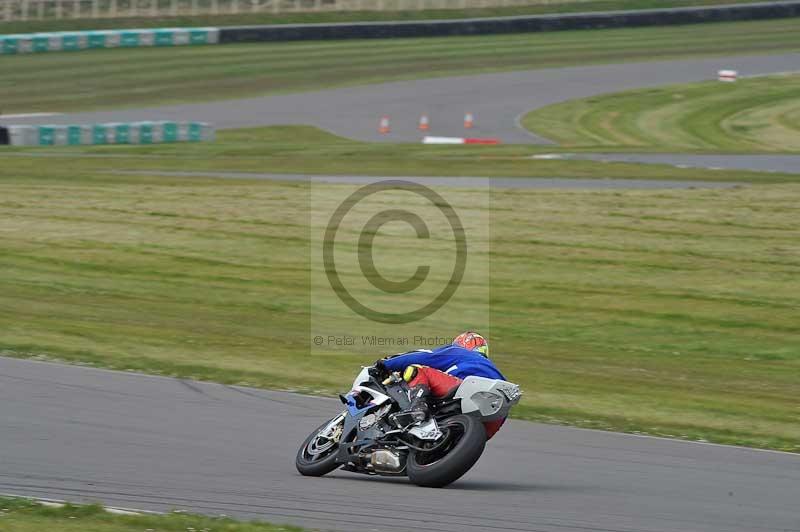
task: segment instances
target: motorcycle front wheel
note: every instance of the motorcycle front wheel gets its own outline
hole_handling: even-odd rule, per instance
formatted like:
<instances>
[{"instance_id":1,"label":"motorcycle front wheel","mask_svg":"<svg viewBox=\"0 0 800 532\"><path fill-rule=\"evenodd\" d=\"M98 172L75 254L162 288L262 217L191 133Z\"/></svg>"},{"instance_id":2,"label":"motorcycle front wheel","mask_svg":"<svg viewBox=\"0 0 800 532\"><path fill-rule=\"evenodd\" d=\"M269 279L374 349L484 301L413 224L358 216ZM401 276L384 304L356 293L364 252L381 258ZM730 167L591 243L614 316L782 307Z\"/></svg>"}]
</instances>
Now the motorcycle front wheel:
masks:
<instances>
[{"instance_id":1,"label":"motorcycle front wheel","mask_svg":"<svg viewBox=\"0 0 800 532\"><path fill-rule=\"evenodd\" d=\"M440 428L445 434L446 441L429 452L424 452L417 450L410 451L407 463L407 473L411 482L420 486L431 487L443 487L455 481L465 474L479 459L485 447L486 439L485 427L476 417L460 414L447 419L440 423Z\"/></svg>"},{"instance_id":2,"label":"motorcycle front wheel","mask_svg":"<svg viewBox=\"0 0 800 532\"><path fill-rule=\"evenodd\" d=\"M299 473L305 476L322 476L338 468L340 464L336 464L336 457L341 439L344 425L345 413L342 413L319 427L307 437L297 452L295 464Z\"/></svg>"}]
</instances>

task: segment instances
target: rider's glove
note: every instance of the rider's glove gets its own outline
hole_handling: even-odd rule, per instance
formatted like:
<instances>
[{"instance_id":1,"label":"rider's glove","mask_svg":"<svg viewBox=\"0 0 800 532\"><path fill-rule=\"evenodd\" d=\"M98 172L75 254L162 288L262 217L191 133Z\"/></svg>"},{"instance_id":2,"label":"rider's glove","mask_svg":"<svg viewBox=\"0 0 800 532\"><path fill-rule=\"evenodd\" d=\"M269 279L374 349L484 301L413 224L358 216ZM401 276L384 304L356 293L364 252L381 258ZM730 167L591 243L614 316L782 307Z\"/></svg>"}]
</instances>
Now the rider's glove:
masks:
<instances>
[{"instance_id":1,"label":"rider's glove","mask_svg":"<svg viewBox=\"0 0 800 532\"><path fill-rule=\"evenodd\" d=\"M389 375L389 371L386 367L383 359L380 359L375 362L374 366L375 376L381 380Z\"/></svg>"}]
</instances>

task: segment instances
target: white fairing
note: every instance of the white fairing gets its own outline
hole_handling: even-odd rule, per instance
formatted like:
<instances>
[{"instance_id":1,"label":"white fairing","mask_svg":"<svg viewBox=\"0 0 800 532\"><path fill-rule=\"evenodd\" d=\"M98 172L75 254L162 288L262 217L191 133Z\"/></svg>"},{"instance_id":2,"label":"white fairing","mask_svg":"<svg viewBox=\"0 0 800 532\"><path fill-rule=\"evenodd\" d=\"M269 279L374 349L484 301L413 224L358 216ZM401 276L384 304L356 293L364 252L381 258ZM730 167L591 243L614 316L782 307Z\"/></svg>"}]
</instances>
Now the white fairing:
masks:
<instances>
[{"instance_id":1,"label":"white fairing","mask_svg":"<svg viewBox=\"0 0 800 532\"><path fill-rule=\"evenodd\" d=\"M360 385L368 383L370 379L369 372L368 373L369 368L364 366L354 381L352 387L354 389Z\"/></svg>"},{"instance_id":2,"label":"white fairing","mask_svg":"<svg viewBox=\"0 0 800 532\"><path fill-rule=\"evenodd\" d=\"M371 396L372 398L370 402L375 405L380 405L390 400L390 397L377 391L370 388L358 385L353 387L352 392L362 392L367 394Z\"/></svg>"},{"instance_id":3,"label":"white fairing","mask_svg":"<svg viewBox=\"0 0 800 532\"><path fill-rule=\"evenodd\" d=\"M380 405L390 400L390 397L364 385L370 383L370 378L368 370L368 367L364 367L356 378L351 388L351 392L364 392L372 397L371 403L375 405Z\"/></svg>"},{"instance_id":4,"label":"white fairing","mask_svg":"<svg viewBox=\"0 0 800 532\"><path fill-rule=\"evenodd\" d=\"M465 378L453 398L461 400L461 409L464 414L476 415L484 421L490 421L506 417L511 407L519 402L521 391L518 385L506 381L474 376Z\"/></svg>"}]
</instances>

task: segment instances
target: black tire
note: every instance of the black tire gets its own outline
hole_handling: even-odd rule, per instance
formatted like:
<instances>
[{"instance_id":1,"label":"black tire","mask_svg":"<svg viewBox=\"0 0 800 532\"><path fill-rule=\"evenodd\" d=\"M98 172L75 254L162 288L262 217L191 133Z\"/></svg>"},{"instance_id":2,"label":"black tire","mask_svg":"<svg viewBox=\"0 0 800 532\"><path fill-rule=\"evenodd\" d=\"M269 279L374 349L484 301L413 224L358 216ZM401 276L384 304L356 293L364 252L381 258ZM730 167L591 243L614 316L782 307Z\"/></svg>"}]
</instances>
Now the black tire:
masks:
<instances>
[{"instance_id":1,"label":"black tire","mask_svg":"<svg viewBox=\"0 0 800 532\"><path fill-rule=\"evenodd\" d=\"M447 419L440 424L440 428L450 430L450 438L457 437L457 442L445 444L444 449L438 453L425 453L414 450L410 451L407 463L407 471L409 479L416 485L428 487L443 487L455 481L465 474L477 461L481 456L486 444L486 435L484 425L474 417L461 414ZM447 453L440 456L441 452Z\"/></svg>"},{"instance_id":2,"label":"black tire","mask_svg":"<svg viewBox=\"0 0 800 532\"><path fill-rule=\"evenodd\" d=\"M313 455L308 452L309 447L319 434L335 417L320 426L309 435L298 450L296 457L295 464L298 471L301 475L319 477L331 472L341 466L336 461L339 447L338 443L333 446L320 455Z\"/></svg>"}]
</instances>

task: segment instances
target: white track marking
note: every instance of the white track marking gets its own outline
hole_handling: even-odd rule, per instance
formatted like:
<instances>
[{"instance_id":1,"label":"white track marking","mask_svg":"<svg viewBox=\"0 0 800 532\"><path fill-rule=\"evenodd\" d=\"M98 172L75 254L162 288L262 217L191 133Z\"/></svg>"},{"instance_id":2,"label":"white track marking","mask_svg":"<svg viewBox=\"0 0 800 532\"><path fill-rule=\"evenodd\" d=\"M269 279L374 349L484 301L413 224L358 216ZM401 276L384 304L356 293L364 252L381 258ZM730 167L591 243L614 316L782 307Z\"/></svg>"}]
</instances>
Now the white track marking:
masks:
<instances>
[{"instance_id":1,"label":"white track marking","mask_svg":"<svg viewBox=\"0 0 800 532\"><path fill-rule=\"evenodd\" d=\"M64 507L67 503L67 501L56 499L36 497L6 493L0 493L0 496L4 497L25 499L32 500L43 506L55 508L59 508ZM160 515L164 515L164 512L160 512L145 510L116 507L103 506L103 508L106 512L118 515L141 515L145 514ZM76 507L81 505L78 503L69 503Z\"/></svg>"},{"instance_id":2,"label":"white track marking","mask_svg":"<svg viewBox=\"0 0 800 532\"><path fill-rule=\"evenodd\" d=\"M104 507L105 511L112 514L119 515L142 515L143 512L140 510L131 510L113 507ZM146 513L151 513L150 511Z\"/></svg>"},{"instance_id":3,"label":"white track marking","mask_svg":"<svg viewBox=\"0 0 800 532\"><path fill-rule=\"evenodd\" d=\"M532 159L551 160L555 160L568 158L572 154L539 154L531 156Z\"/></svg>"},{"instance_id":4,"label":"white track marking","mask_svg":"<svg viewBox=\"0 0 800 532\"><path fill-rule=\"evenodd\" d=\"M795 75L800 73L800 71L793 70L795 71L785 71L770 73L758 74L754 74L743 76L738 76L741 78L755 78L775 76L784 76Z\"/></svg>"},{"instance_id":5,"label":"white track marking","mask_svg":"<svg viewBox=\"0 0 800 532\"><path fill-rule=\"evenodd\" d=\"M42 112L40 113L32 113L10 114L0 114L0 120L4 119L13 118L31 118L42 117L59 116L63 113L52 113Z\"/></svg>"}]
</instances>

